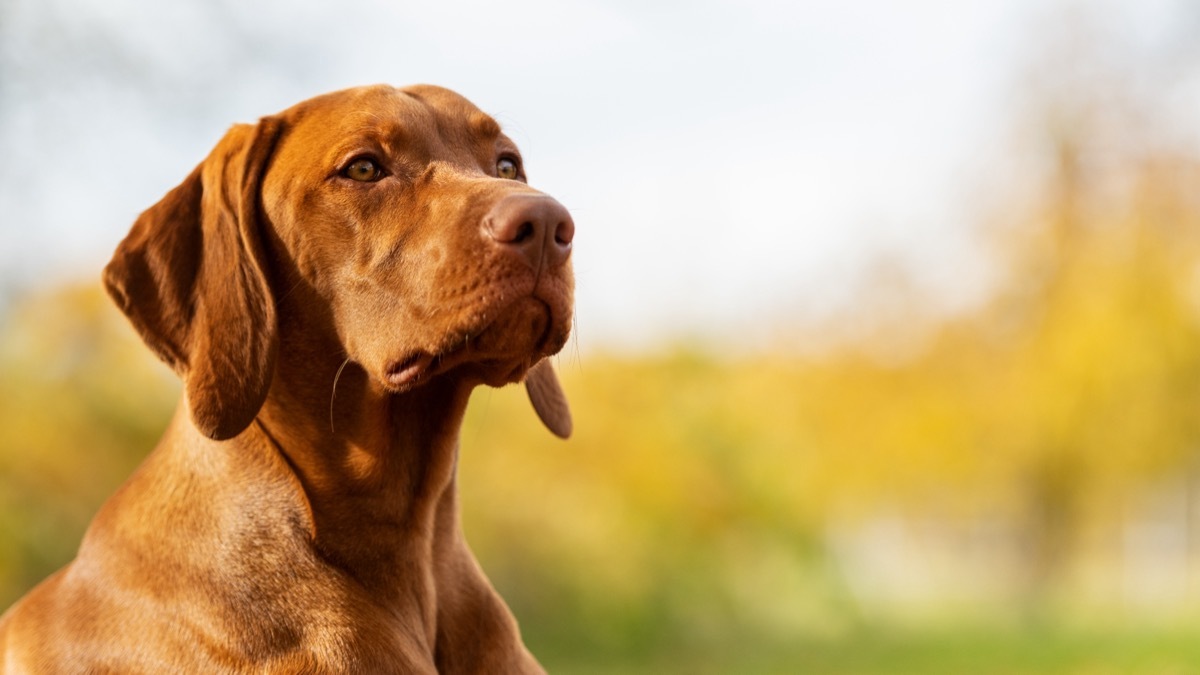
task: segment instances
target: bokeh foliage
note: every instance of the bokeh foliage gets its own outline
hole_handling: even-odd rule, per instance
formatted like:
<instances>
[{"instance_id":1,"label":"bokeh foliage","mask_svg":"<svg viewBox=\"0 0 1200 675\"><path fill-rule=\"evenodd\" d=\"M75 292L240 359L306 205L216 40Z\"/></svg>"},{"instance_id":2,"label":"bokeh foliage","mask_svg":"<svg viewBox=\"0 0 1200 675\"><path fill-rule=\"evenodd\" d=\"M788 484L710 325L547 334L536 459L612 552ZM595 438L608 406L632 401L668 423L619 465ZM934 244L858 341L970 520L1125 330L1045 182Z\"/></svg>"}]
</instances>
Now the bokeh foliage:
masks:
<instances>
[{"instance_id":1,"label":"bokeh foliage","mask_svg":"<svg viewBox=\"0 0 1200 675\"><path fill-rule=\"evenodd\" d=\"M96 284L45 291L11 306L0 320L0 604L8 605L21 593L72 557L83 532L98 506L133 469L161 433L180 389L171 372L148 355L122 316L111 305Z\"/></svg>"}]
</instances>

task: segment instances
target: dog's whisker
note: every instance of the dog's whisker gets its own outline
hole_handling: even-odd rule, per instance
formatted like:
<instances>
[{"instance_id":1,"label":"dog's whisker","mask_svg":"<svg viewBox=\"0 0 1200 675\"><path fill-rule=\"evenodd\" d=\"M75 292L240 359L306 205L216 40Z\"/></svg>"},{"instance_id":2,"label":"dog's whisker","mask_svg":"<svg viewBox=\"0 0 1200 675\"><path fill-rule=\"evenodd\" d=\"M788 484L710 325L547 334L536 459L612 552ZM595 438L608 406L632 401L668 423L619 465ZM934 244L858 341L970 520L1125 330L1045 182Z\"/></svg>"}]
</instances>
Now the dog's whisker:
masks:
<instances>
[{"instance_id":1,"label":"dog's whisker","mask_svg":"<svg viewBox=\"0 0 1200 675\"><path fill-rule=\"evenodd\" d=\"M581 372L582 366L581 350L579 337L578 314L577 312L572 315L572 330L570 338L572 345L575 364L578 372Z\"/></svg>"},{"instance_id":2,"label":"dog's whisker","mask_svg":"<svg viewBox=\"0 0 1200 675\"><path fill-rule=\"evenodd\" d=\"M330 401L329 416L331 433L336 433L334 422L334 405L338 381L344 369L350 363L351 358L347 357L338 369L335 375L333 382Z\"/></svg>"},{"instance_id":3,"label":"dog's whisker","mask_svg":"<svg viewBox=\"0 0 1200 675\"><path fill-rule=\"evenodd\" d=\"M295 283L281 295L279 297L277 301L281 301L286 298L298 288L303 282L303 280L299 280Z\"/></svg>"}]
</instances>

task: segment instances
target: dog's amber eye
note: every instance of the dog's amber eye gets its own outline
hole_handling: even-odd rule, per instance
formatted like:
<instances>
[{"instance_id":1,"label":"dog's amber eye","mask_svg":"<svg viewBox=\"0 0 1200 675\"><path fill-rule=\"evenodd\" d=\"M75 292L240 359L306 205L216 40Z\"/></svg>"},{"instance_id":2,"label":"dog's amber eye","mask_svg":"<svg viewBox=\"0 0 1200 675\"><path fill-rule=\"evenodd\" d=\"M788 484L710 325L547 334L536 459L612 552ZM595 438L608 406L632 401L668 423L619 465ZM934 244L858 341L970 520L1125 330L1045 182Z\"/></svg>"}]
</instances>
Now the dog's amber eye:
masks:
<instances>
[{"instance_id":1,"label":"dog's amber eye","mask_svg":"<svg viewBox=\"0 0 1200 675\"><path fill-rule=\"evenodd\" d=\"M497 163L497 172L499 177L504 179L515 180L519 179L519 170L515 161L509 158L501 158Z\"/></svg>"},{"instance_id":2,"label":"dog's amber eye","mask_svg":"<svg viewBox=\"0 0 1200 675\"><path fill-rule=\"evenodd\" d=\"M353 180L363 182L371 182L376 180L381 177L381 171L375 162L366 158L360 158L349 164L342 172L344 176Z\"/></svg>"}]
</instances>

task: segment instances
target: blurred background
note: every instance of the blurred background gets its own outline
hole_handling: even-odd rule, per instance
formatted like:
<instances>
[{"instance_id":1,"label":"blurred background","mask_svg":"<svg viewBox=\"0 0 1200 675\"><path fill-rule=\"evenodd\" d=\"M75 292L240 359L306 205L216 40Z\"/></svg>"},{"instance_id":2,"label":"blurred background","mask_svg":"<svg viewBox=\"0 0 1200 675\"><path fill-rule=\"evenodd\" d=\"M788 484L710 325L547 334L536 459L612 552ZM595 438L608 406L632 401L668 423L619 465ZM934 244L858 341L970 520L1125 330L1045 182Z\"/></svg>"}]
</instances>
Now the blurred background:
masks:
<instances>
[{"instance_id":1,"label":"blurred background","mask_svg":"<svg viewBox=\"0 0 1200 675\"><path fill-rule=\"evenodd\" d=\"M1200 673L1200 191L1200 6L1187 0L908 2L538 0L524 3L300 2L286 1L0 0L0 609L71 558L90 516L153 447L179 394L175 378L143 347L99 289L99 271L138 213L183 179L233 122L253 120L315 94L358 84L434 82L456 89L498 118L523 149L532 183L564 202L576 217L577 331L557 363L576 414L576 436L564 445L540 429L519 388L477 391L463 432L460 480L467 537L548 669L563 673Z\"/></svg>"}]
</instances>

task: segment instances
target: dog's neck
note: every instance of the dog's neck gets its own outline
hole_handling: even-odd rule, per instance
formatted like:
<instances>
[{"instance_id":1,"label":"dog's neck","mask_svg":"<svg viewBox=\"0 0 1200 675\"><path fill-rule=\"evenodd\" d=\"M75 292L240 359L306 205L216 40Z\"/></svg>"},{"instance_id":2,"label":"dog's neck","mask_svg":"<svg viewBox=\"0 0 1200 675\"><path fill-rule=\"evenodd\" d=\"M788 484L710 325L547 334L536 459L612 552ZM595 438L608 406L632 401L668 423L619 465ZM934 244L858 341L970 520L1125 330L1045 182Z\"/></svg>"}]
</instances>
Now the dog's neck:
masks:
<instances>
[{"instance_id":1,"label":"dog's neck","mask_svg":"<svg viewBox=\"0 0 1200 675\"><path fill-rule=\"evenodd\" d=\"M452 377L440 377L404 394L391 394L357 365L340 360L340 346L313 339L312 331L291 331L285 321L281 331L281 351L289 356L280 361L271 389L254 425L278 448L298 478L312 513L314 543L319 553L382 596L393 593L415 600L425 614L436 611L433 584L435 554L459 537L455 488L458 433L472 387Z\"/></svg>"}]
</instances>

